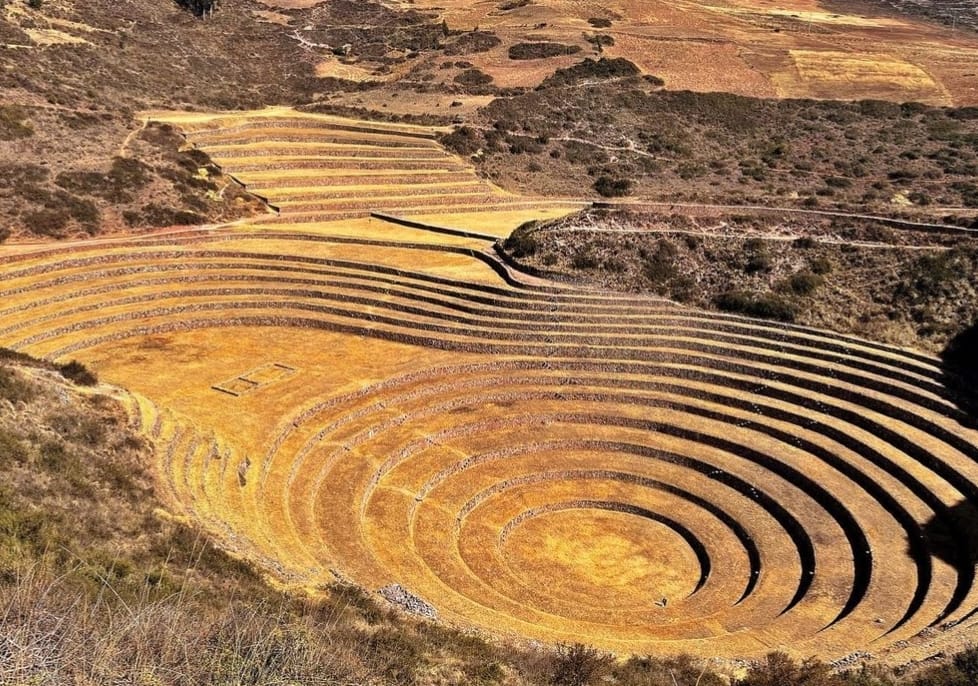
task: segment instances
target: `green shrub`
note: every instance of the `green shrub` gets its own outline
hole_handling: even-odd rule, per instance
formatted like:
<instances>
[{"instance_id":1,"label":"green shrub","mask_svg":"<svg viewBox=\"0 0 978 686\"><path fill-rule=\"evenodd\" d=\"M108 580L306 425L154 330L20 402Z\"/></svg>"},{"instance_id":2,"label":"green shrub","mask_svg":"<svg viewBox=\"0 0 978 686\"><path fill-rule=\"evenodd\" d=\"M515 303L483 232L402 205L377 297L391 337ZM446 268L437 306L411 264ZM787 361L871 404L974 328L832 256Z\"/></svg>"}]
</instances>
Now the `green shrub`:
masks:
<instances>
[{"instance_id":1,"label":"green shrub","mask_svg":"<svg viewBox=\"0 0 978 686\"><path fill-rule=\"evenodd\" d=\"M594 182L594 188L602 197L621 197L626 196L631 192L632 184L632 180L621 178L613 178L606 175L602 175Z\"/></svg>"},{"instance_id":2,"label":"green shrub","mask_svg":"<svg viewBox=\"0 0 978 686\"><path fill-rule=\"evenodd\" d=\"M538 42L534 43L520 43L510 46L508 53L509 58L513 60L529 60L551 58L561 56L572 55L581 52L581 47L577 45L567 45L558 43L546 42Z\"/></svg>"},{"instance_id":3,"label":"green shrub","mask_svg":"<svg viewBox=\"0 0 978 686\"><path fill-rule=\"evenodd\" d=\"M662 239L657 243L655 251L646 257L642 272L653 284L662 285L674 278L677 274L676 259L678 255L678 251L674 244L666 239Z\"/></svg>"},{"instance_id":4,"label":"green shrub","mask_svg":"<svg viewBox=\"0 0 978 686\"><path fill-rule=\"evenodd\" d=\"M797 314L797 307L789 301L771 293L755 294L744 291L729 291L719 295L715 300L715 305L721 310L761 318L789 322L793 322Z\"/></svg>"},{"instance_id":5,"label":"green shrub","mask_svg":"<svg viewBox=\"0 0 978 686\"><path fill-rule=\"evenodd\" d=\"M78 385L85 386L95 386L98 382L97 375L80 362L73 360L58 367L58 371L62 376Z\"/></svg>"},{"instance_id":6,"label":"green shrub","mask_svg":"<svg viewBox=\"0 0 978 686\"><path fill-rule=\"evenodd\" d=\"M797 273L791 276L788 281L791 291L798 295L804 296L812 294L816 289L822 285L824 281L823 277L810 271L805 270Z\"/></svg>"},{"instance_id":7,"label":"green shrub","mask_svg":"<svg viewBox=\"0 0 978 686\"><path fill-rule=\"evenodd\" d=\"M588 247L582 247L572 256L572 266L577 269L596 269L599 265L598 259L596 258Z\"/></svg>"},{"instance_id":8,"label":"green shrub","mask_svg":"<svg viewBox=\"0 0 978 686\"><path fill-rule=\"evenodd\" d=\"M520 258L528 257L536 254L539 244L533 232L539 222L533 221L529 221L518 227L512 233L504 242L504 247L513 257Z\"/></svg>"}]
</instances>

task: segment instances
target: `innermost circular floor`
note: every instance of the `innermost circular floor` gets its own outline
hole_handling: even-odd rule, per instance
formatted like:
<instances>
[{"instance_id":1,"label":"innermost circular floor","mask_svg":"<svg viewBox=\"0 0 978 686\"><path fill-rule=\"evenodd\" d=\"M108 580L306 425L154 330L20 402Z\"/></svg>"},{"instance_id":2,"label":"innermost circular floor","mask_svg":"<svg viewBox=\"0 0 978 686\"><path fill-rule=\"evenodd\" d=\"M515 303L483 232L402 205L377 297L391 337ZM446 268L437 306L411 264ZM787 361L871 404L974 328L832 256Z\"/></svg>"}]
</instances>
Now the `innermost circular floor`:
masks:
<instances>
[{"instance_id":1,"label":"innermost circular floor","mask_svg":"<svg viewBox=\"0 0 978 686\"><path fill-rule=\"evenodd\" d=\"M695 552L682 535L665 524L636 514L583 507L538 513L520 522L503 541L503 553L513 571L536 589L557 598L612 608L650 608L663 601L674 602L687 597L696 589L703 573Z\"/></svg>"}]
</instances>

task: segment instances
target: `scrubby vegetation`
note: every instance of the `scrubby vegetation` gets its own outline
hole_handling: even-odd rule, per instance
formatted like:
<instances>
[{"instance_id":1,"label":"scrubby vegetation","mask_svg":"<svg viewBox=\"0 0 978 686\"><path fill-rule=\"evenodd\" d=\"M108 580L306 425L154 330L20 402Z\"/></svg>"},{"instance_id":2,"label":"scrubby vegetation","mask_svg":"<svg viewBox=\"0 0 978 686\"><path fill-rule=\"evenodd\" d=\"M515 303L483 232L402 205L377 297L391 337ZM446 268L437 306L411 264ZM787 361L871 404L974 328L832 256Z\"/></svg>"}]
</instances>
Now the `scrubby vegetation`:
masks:
<instances>
[{"instance_id":1,"label":"scrubby vegetation","mask_svg":"<svg viewBox=\"0 0 978 686\"><path fill-rule=\"evenodd\" d=\"M216 3L215 0L178 0L179 5L187 9L197 16L203 16L213 11Z\"/></svg>"},{"instance_id":2,"label":"scrubby vegetation","mask_svg":"<svg viewBox=\"0 0 978 686\"><path fill-rule=\"evenodd\" d=\"M538 90L557 87L581 85L581 83L607 79L619 79L637 76L641 72L635 64L624 58L602 58L598 60L587 58L580 63L571 67L557 70L540 84Z\"/></svg>"},{"instance_id":3,"label":"scrubby vegetation","mask_svg":"<svg viewBox=\"0 0 978 686\"><path fill-rule=\"evenodd\" d=\"M576 45L571 45L547 42L538 42L534 43L520 43L510 46L508 53L509 58L513 60L527 60L544 59L575 54L581 52L581 47Z\"/></svg>"},{"instance_id":4,"label":"scrubby vegetation","mask_svg":"<svg viewBox=\"0 0 978 686\"><path fill-rule=\"evenodd\" d=\"M21 107L6 105L8 106L0 106L0 141L7 141L31 137L34 133L33 128L26 123L28 116L27 112Z\"/></svg>"},{"instance_id":5,"label":"scrubby vegetation","mask_svg":"<svg viewBox=\"0 0 978 686\"><path fill-rule=\"evenodd\" d=\"M752 666L676 658L612 656L585 645L529 646L501 641L405 616L370 592L340 581L302 596L271 589L254 567L214 547L205 533L167 514L155 491L152 450L92 370L77 360L54 365L0 349L0 682L9 683L501 685L514 686L891 686L955 686L978 682L978 651L970 650L919 674L901 677L870 668L843 675L815 659L798 662L778 653ZM323 57L340 58L381 78L428 50L450 57L484 53L503 45L490 31L453 32L435 17L367 1L337 0L306 10L288 10L295 32L253 18L268 9L250 2L200 23L180 8L202 16L214 3L202 0L140 4L124 12L105 0L70 5L28 0L29 8L92 24L83 44L0 56L0 86L11 104L0 105L0 208L6 219L0 236L69 237L113 230L233 219L262 209L202 153L185 147L179 133L164 124L137 129L132 113L152 107L238 109L303 102L340 91L367 92L376 84L315 77L314 67ZM691 201L864 208L909 212L944 206L978 207L978 111L880 103L775 102L717 94L659 92L662 83L623 59L587 60L549 76L535 93L510 92L443 140L458 153L477 157L487 173L511 188L578 195L583 187L608 198L639 194ZM751 215L688 217L610 217L612 227L656 231L608 236L609 215L599 212L554 225L527 223L504 242L509 254L539 269L743 315L814 324L934 350L945 346L949 365L974 360L974 337L955 333L978 318L978 252L972 243L828 219L802 227ZM415 88L471 94L502 94L489 74L462 60L440 61L448 76L433 86L427 64L410 72ZM582 46L523 42L507 52L514 61L576 56ZM44 22L29 13L0 27L6 42L31 46L26 30ZM600 53L614 38L595 32L582 38ZM498 3L502 12L516 11L530 0ZM588 21L595 30L610 27L613 20L596 17ZM418 121L446 123L449 117L414 115ZM311 109L346 111L324 100Z\"/></svg>"},{"instance_id":6,"label":"scrubby vegetation","mask_svg":"<svg viewBox=\"0 0 978 686\"><path fill-rule=\"evenodd\" d=\"M444 54L450 56L467 55L486 52L501 45L502 41L497 36L490 32L476 30L471 32L463 33L445 46Z\"/></svg>"},{"instance_id":7,"label":"scrubby vegetation","mask_svg":"<svg viewBox=\"0 0 978 686\"><path fill-rule=\"evenodd\" d=\"M634 184L634 193L658 199L712 203L872 209L893 214L927 210L934 207L978 207L978 108L943 108L873 101L853 102L758 99L719 93L661 91L656 82L640 77L628 78L628 65L609 60L591 61L558 72L539 89L513 98L498 99L480 111L481 155L475 158L494 179L511 189L538 194L578 194L604 177L630 179ZM509 148L499 142L513 136L549 141L525 160L513 160ZM546 86L588 81L587 87L560 90ZM601 82L604 74L625 80Z\"/></svg>"},{"instance_id":8,"label":"scrubby vegetation","mask_svg":"<svg viewBox=\"0 0 978 686\"><path fill-rule=\"evenodd\" d=\"M504 247L510 254L517 258L529 257L537 253L539 245L534 235L534 229L538 226L538 222L534 221L530 221L521 225L504 241Z\"/></svg>"},{"instance_id":9,"label":"scrubby vegetation","mask_svg":"<svg viewBox=\"0 0 978 686\"><path fill-rule=\"evenodd\" d=\"M478 69L472 68L462 71L454 77L454 82L462 86L465 92L473 94L482 94L491 92L490 85L493 81L492 76Z\"/></svg>"},{"instance_id":10,"label":"scrubby vegetation","mask_svg":"<svg viewBox=\"0 0 978 686\"><path fill-rule=\"evenodd\" d=\"M95 165L75 159L55 174L49 167L30 162L0 163L0 208L6 212L8 229L14 234L60 238L78 234L92 235L125 228L159 227L175 224L198 224L208 221L230 220L262 211L261 203L224 175L205 153L195 150L184 150L183 138L168 125L150 124L131 138L122 153ZM56 128L60 125L45 113L45 126Z\"/></svg>"},{"instance_id":11,"label":"scrubby vegetation","mask_svg":"<svg viewBox=\"0 0 978 686\"><path fill-rule=\"evenodd\" d=\"M283 35L282 26L261 20L258 3L224 5L204 22L191 15L208 13L213 3L197 1L139 3L120 13L116 2L97 0L83 3L39 4L36 12L8 12L0 24L4 43L32 49L6 51L0 57L0 86L5 96L0 111L0 209L9 235L59 238L173 223L188 224L233 219L262 209L216 172L210 162L180 153L180 136L151 132L131 137L139 129L133 113L150 109L243 109L275 104L308 104L324 93L362 88L361 83L316 77L315 65L341 47L344 56L382 74L419 51L454 42L462 51L487 45L492 36L449 36L435 17L412 10L391 9L377 2L341 0L290 12L301 29L296 36ZM48 13L58 21L59 28L80 42L35 49L29 31L49 29ZM241 59L240 55L261 55L261 59Z\"/></svg>"},{"instance_id":12,"label":"scrubby vegetation","mask_svg":"<svg viewBox=\"0 0 978 686\"><path fill-rule=\"evenodd\" d=\"M634 183L630 179L606 175L601 175L595 181L593 185L596 192L603 197L619 197L628 195Z\"/></svg>"},{"instance_id":13,"label":"scrubby vegetation","mask_svg":"<svg viewBox=\"0 0 978 686\"><path fill-rule=\"evenodd\" d=\"M770 214L657 214L599 209L552 223L519 228L503 245L514 257L531 266L559 276L583 279L620 290L652 292L690 305L750 316L812 325L938 352L962 329L978 318L978 245L970 235L921 233L865 221Z\"/></svg>"}]
</instances>

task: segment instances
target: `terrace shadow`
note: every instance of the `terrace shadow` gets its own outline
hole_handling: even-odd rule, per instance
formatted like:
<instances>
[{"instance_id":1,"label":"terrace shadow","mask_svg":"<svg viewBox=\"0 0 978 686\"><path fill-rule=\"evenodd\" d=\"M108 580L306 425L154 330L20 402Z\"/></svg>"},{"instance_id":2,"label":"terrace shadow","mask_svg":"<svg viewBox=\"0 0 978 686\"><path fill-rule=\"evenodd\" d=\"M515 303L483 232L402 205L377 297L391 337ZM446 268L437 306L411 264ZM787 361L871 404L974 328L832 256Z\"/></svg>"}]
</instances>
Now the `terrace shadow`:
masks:
<instances>
[{"instance_id":1,"label":"terrace shadow","mask_svg":"<svg viewBox=\"0 0 978 686\"><path fill-rule=\"evenodd\" d=\"M923 525L922 531L931 553L957 570L958 574L973 579L978 561L978 504L967 500L962 500L944 512L935 515Z\"/></svg>"},{"instance_id":2,"label":"terrace shadow","mask_svg":"<svg viewBox=\"0 0 978 686\"><path fill-rule=\"evenodd\" d=\"M957 406L967 416L967 425L971 428L978 428L978 321L953 338L941 353L942 367L942 381Z\"/></svg>"},{"instance_id":3,"label":"terrace shadow","mask_svg":"<svg viewBox=\"0 0 978 686\"><path fill-rule=\"evenodd\" d=\"M961 602L975 579L978 562L978 501L967 497L945 511L938 513L923 525L922 533L932 554L956 569L959 576L959 587L955 599ZM942 381L962 415L961 423L971 428L978 428L978 322L975 322L952 339L941 353L942 369Z\"/></svg>"}]
</instances>

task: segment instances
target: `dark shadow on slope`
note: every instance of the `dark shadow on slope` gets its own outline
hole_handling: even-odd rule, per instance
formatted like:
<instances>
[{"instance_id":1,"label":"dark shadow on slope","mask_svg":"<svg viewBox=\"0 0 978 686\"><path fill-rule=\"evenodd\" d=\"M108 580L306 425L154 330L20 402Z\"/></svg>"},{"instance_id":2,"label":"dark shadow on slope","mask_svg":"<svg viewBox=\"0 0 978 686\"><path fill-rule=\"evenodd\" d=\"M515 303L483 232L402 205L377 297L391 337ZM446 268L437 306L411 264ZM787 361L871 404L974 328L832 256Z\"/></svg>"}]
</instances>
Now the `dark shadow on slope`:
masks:
<instances>
[{"instance_id":1,"label":"dark shadow on slope","mask_svg":"<svg viewBox=\"0 0 978 686\"><path fill-rule=\"evenodd\" d=\"M973 574L978 561L978 504L963 499L943 513L936 515L925 523L922 530L931 553L943 561L955 567L958 571Z\"/></svg>"},{"instance_id":2,"label":"dark shadow on slope","mask_svg":"<svg viewBox=\"0 0 978 686\"><path fill-rule=\"evenodd\" d=\"M922 530L927 546L933 555L954 567L958 574L958 587L945 613L950 614L959 608L975 581L978 558L978 502L973 497L959 502L945 511L937 513L934 517L923 525ZM978 428L978 321L961 332L952 339L941 354L942 366L942 381L956 405L963 414L962 423L972 428ZM972 609L967 616L974 614L978 609Z\"/></svg>"},{"instance_id":3,"label":"dark shadow on slope","mask_svg":"<svg viewBox=\"0 0 978 686\"><path fill-rule=\"evenodd\" d=\"M936 618L935 625L961 610L966 612L963 618L972 617L978 609L962 606L974 585L976 568L978 564L978 508L975 503L964 500L942 512L937 514L923 525L922 532L928 548L933 555L953 567L957 573L958 579L955 591L940 616Z\"/></svg>"},{"instance_id":4,"label":"dark shadow on slope","mask_svg":"<svg viewBox=\"0 0 978 686\"><path fill-rule=\"evenodd\" d=\"M921 533L927 552L954 568L957 576L954 592L939 615L933 618L931 626L936 626L957 614L955 621L959 622L971 617L978 612L978 608L963 606L974 586L978 561L978 508L974 502L963 500L955 505L937 513L921 527ZM918 555L911 547L907 553L919 562ZM965 615L958 615L962 610Z\"/></svg>"},{"instance_id":5,"label":"dark shadow on slope","mask_svg":"<svg viewBox=\"0 0 978 686\"><path fill-rule=\"evenodd\" d=\"M943 382L952 395L953 399L961 411L965 413L970 421L967 423L973 428L978 427L978 323L974 323L952 339L941 354L943 373Z\"/></svg>"}]
</instances>

